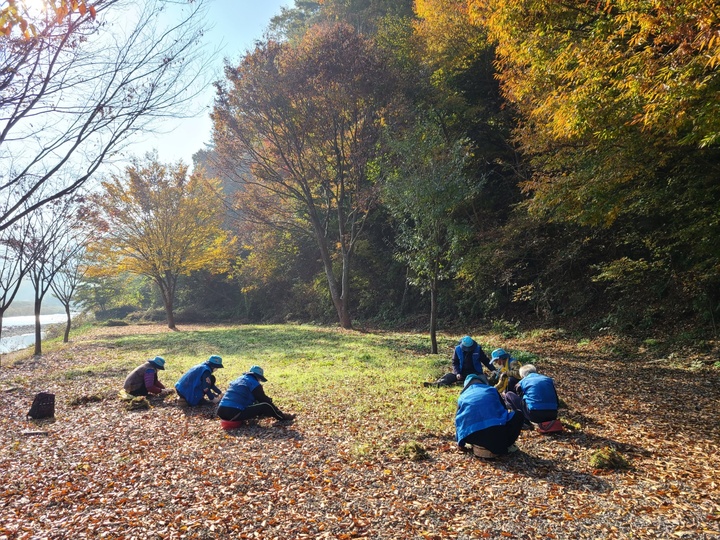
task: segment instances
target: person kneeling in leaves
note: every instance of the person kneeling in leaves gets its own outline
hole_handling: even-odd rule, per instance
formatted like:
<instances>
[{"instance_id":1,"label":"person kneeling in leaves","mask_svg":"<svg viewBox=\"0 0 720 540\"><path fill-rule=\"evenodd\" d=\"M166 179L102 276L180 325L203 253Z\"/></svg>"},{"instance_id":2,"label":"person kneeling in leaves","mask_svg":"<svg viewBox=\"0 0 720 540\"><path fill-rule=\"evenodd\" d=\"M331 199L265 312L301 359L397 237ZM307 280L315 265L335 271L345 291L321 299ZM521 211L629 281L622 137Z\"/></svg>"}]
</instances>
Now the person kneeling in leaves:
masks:
<instances>
[{"instance_id":1,"label":"person kneeling in leaves","mask_svg":"<svg viewBox=\"0 0 720 540\"><path fill-rule=\"evenodd\" d=\"M458 404L455 420L457 444L463 450L467 444L472 445L475 456L491 458L506 454L517 450L515 443L521 431L524 420L522 414L507 410L504 402L497 389L487 384L480 376L472 374L467 377L464 383L464 387L458 399Z\"/></svg>"},{"instance_id":2,"label":"person kneeling in leaves","mask_svg":"<svg viewBox=\"0 0 720 540\"><path fill-rule=\"evenodd\" d=\"M501 394L505 393L507 389L513 390L521 378L519 370L522 365L519 361L513 358L502 348L498 348L491 353L492 363L496 371L493 374L490 381Z\"/></svg>"},{"instance_id":3,"label":"person kneeling in leaves","mask_svg":"<svg viewBox=\"0 0 720 540\"><path fill-rule=\"evenodd\" d=\"M435 382L423 382L424 387L436 387L449 386L462 383L469 374L484 375L483 366L491 372L495 369L480 345L471 336L464 336L460 341L458 345L454 348L452 360L452 372L447 373Z\"/></svg>"},{"instance_id":4,"label":"person kneeling in leaves","mask_svg":"<svg viewBox=\"0 0 720 540\"><path fill-rule=\"evenodd\" d=\"M173 391L167 388L160 382L157 374L158 370L165 370L165 359L157 355L156 357L135 368L127 377L124 383L124 390L129 394L137 397L141 396L158 395L162 396L168 394Z\"/></svg>"},{"instance_id":5,"label":"person kneeling in leaves","mask_svg":"<svg viewBox=\"0 0 720 540\"><path fill-rule=\"evenodd\" d=\"M223 392L215 385L216 379L213 373L215 370L223 368L222 358L217 355L211 355L208 360L189 369L178 381L175 386L178 396L186 401L189 406L196 406L201 404L214 403L218 403Z\"/></svg>"},{"instance_id":6,"label":"person kneeling in leaves","mask_svg":"<svg viewBox=\"0 0 720 540\"><path fill-rule=\"evenodd\" d=\"M263 369L259 366L255 365L242 375L231 382L226 393L222 396L217 412L218 417L223 420L232 421L245 420L258 417L273 417L280 421L292 421L296 415L283 413L278 407L274 405L271 398L266 395L260 382L266 382Z\"/></svg>"},{"instance_id":7,"label":"person kneeling in leaves","mask_svg":"<svg viewBox=\"0 0 720 540\"><path fill-rule=\"evenodd\" d=\"M522 379L515 387L516 392L509 391L505 392L505 399L508 405L518 412L522 413L527 421L539 424L555 420L558 416L559 400L553 379L547 376L538 374L535 366L531 364L520 366L519 373Z\"/></svg>"}]
</instances>

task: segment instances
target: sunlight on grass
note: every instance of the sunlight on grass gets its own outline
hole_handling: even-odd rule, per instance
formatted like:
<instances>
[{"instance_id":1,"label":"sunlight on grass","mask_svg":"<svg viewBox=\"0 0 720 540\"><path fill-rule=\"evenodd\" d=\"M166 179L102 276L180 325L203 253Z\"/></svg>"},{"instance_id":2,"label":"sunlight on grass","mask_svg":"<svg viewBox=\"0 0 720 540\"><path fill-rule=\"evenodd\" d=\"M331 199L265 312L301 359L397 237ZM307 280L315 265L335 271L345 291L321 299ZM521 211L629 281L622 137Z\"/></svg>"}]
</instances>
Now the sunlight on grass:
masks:
<instances>
[{"instance_id":1,"label":"sunlight on grass","mask_svg":"<svg viewBox=\"0 0 720 540\"><path fill-rule=\"evenodd\" d=\"M166 359L166 370L159 374L166 387L173 385L183 372L214 354L222 356L225 368L216 372L219 387L225 389L230 382L255 364L262 366L268 379L264 385L267 393L283 408L319 418L330 429L353 427L359 449L388 447L397 443L392 433L399 430L412 434L441 433L452 436L454 415L459 388L425 389L421 382L435 379L449 368L453 339L447 339L442 355L429 355L427 337L414 334L349 332L333 328L302 325L240 326L212 327L196 331L138 334L114 339L110 342L115 360L107 369L118 369L118 364L127 370L158 354ZM75 376L71 370L65 376Z\"/></svg>"}]
</instances>

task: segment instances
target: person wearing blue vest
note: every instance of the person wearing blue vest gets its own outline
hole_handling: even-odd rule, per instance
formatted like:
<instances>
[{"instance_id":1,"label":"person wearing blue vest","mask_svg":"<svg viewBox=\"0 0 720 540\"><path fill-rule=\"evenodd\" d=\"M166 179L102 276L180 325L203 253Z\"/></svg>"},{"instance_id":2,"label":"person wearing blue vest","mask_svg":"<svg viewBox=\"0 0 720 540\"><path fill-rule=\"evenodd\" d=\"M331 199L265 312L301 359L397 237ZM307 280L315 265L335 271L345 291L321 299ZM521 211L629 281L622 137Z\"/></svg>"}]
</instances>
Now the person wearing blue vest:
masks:
<instances>
[{"instance_id":1,"label":"person wearing blue vest","mask_svg":"<svg viewBox=\"0 0 720 540\"><path fill-rule=\"evenodd\" d=\"M523 423L523 415L507 409L503 400L498 391L478 375L472 374L466 378L463 389L460 394L455 419L457 444L462 450L467 445L471 445L476 456L491 458L517 450L515 443L521 431Z\"/></svg>"},{"instance_id":2,"label":"person wearing blue vest","mask_svg":"<svg viewBox=\"0 0 720 540\"><path fill-rule=\"evenodd\" d=\"M215 370L223 368L222 358L217 355L211 355L208 360L189 369L178 381L174 386L179 397L185 400L189 406L196 406L202 404L207 404L208 402L217 403L222 393L220 389L215 385L216 379L213 373Z\"/></svg>"},{"instance_id":3,"label":"person wearing blue vest","mask_svg":"<svg viewBox=\"0 0 720 540\"><path fill-rule=\"evenodd\" d=\"M491 372L495 370L487 356L480 345L471 336L464 336L459 343L454 349L452 360L452 372L445 374L441 378L434 382L423 382L424 387L436 386L436 387L460 384L471 374L484 375L483 366Z\"/></svg>"},{"instance_id":4,"label":"person wearing blue vest","mask_svg":"<svg viewBox=\"0 0 720 540\"><path fill-rule=\"evenodd\" d=\"M522 380L515 386L516 392L508 391L505 395L506 402L515 410L522 413L527 421L539 424L557 419L559 404L559 400L553 379L547 376L538 374L535 366L531 364L520 366L519 373Z\"/></svg>"},{"instance_id":5,"label":"person wearing blue vest","mask_svg":"<svg viewBox=\"0 0 720 540\"><path fill-rule=\"evenodd\" d=\"M294 414L283 413L264 392L261 382L266 382L263 369L255 364L246 372L231 382L226 393L222 396L217 412L218 417L223 420L232 421L245 420L258 417L273 417L280 421L291 421L295 418Z\"/></svg>"}]
</instances>

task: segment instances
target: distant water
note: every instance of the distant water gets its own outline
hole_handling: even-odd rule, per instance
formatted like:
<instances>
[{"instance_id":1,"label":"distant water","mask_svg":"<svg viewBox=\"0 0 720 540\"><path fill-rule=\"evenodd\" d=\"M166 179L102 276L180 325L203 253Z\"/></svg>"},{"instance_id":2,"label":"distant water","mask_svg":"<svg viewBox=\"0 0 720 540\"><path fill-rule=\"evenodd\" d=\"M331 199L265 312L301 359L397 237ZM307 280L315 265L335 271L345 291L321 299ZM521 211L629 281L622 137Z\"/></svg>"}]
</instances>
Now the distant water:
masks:
<instances>
[{"instance_id":1,"label":"distant water","mask_svg":"<svg viewBox=\"0 0 720 540\"><path fill-rule=\"evenodd\" d=\"M3 332L3 336L7 335L9 336L0 338L0 353L6 353L32 346L35 342L34 328L35 320L35 316L17 316L13 317L4 317L2 321ZM42 329L48 325L62 323L66 322L66 315L63 313L59 314L40 315L41 329L41 338L45 338L45 333ZM27 332L18 333L12 329L18 330L21 327L29 327L22 329ZM75 315L75 313L71 313L71 317Z\"/></svg>"}]
</instances>

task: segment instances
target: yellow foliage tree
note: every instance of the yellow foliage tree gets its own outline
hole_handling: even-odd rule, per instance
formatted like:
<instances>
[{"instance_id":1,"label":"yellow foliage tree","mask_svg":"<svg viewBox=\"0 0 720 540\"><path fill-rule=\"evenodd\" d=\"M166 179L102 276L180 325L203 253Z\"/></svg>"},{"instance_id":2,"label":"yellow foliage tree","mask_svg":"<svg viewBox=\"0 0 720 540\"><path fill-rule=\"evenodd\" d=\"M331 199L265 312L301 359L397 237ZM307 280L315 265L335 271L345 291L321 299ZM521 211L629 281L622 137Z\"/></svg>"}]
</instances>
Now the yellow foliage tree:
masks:
<instances>
[{"instance_id":1,"label":"yellow foliage tree","mask_svg":"<svg viewBox=\"0 0 720 540\"><path fill-rule=\"evenodd\" d=\"M92 219L96 222L101 234L90 248L95 260L100 261L89 274L96 276L121 272L128 272L145 276L153 280L161 292L167 316L168 328L175 329L173 310L177 281L180 275L187 275L201 269L221 273L229 270L235 239L223 229L222 190L218 180L205 178L202 171L196 171L188 177L188 169L184 164L166 165L159 163L154 156L148 156L144 163L136 162L126 168L125 176L112 176L110 180L103 182L103 192L95 196L96 212Z\"/></svg>"}]
</instances>

